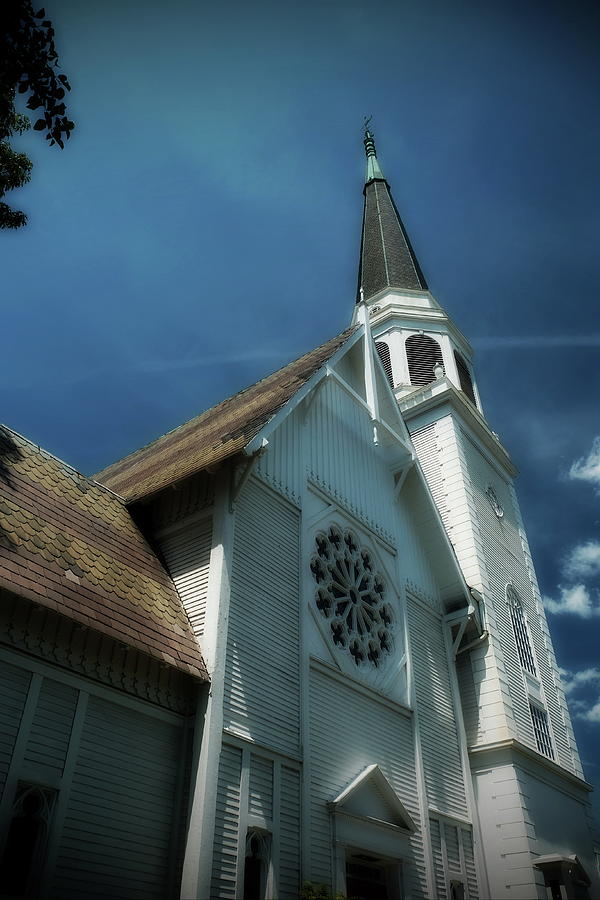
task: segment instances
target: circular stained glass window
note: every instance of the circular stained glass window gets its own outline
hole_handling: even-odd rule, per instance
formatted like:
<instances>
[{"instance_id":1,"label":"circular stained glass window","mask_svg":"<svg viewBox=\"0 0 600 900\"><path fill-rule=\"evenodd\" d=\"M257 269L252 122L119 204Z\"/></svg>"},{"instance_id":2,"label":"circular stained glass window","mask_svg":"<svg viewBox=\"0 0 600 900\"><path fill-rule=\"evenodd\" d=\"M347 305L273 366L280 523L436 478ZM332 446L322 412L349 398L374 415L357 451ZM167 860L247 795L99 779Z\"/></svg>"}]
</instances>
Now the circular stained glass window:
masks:
<instances>
[{"instance_id":1,"label":"circular stained glass window","mask_svg":"<svg viewBox=\"0 0 600 900\"><path fill-rule=\"evenodd\" d=\"M316 583L315 602L321 616L327 621L333 643L348 652L357 666L379 667L392 648L391 628L393 624L393 612L386 600L386 587L384 579L375 569L370 551L360 546L354 533L349 530L343 531L333 524L328 531L319 532L315 539L315 552L311 560L311 571Z\"/></svg>"}]
</instances>

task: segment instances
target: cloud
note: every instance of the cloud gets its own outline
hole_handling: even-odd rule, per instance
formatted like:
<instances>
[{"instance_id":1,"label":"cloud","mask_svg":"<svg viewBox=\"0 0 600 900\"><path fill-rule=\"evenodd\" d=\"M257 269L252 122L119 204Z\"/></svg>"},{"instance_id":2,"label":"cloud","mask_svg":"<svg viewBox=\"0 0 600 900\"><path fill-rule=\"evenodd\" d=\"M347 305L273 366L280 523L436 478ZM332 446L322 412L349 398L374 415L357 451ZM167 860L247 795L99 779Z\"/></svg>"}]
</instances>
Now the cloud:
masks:
<instances>
[{"instance_id":1,"label":"cloud","mask_svg":"<svg viewBox=\"0 0 600 900\"><path fill-rule=\"evenodd\" d=\"M592 667L579 671L559 669L565 693L569 695L569 708L575 718L591 723L600 723L600 699L595 691L592 697L573 697L573 694L600 685L600 668Z\"/></svg>"},{"instance_id":2,"label":"cloud","mask_svg":"<svg viewBox=\"0 0 600 900\"><path fill-rule=\"evenodd\" d=\"M563 564L563 571L565 575L573 580L587 578L600 574L600 542L592 540L590 540L582 544L575 546L566 557Z\"/></svg>"},{"instance_id":3,"label":"cloud","mask_svg":"<svg viewBox=\"0 0 600 900\"><path fill-rule=\"evenodd\" d=\"M590 452L587 457L583 457L575 461L572 465L569 472L569 477L573 479L586 481L596 485L600 488L600 435L594 439Z\"/></svg>"},{"instance_id":4,"label":"cloud","mask_svg":"<svg viewBox=\"0 0 600 900\"><path fill-rule=\"evenodd\" d=\"M543 598L544 607L551 613L556 614L574 614L586 619L600 614L600 606L593 604L589 591L583 584L580 583L570 587L559 587L560 594L558 600L547 597Z\"/></svg>"},{"instance_id":5,"label":"cloud","mask_svg":"<svg viewBox=\"0 0 600 900\"><path fill-rule=\"evenodd\" d=\"M565 693L569 694L585 685L589 685L595 683L600 683L600 668L596 667L592 667L587 669L579 671L572 671L561 668L559 670L563 686Z\"/></svg>"},{"instance_id":6,"label":"cloud","mask_svg":"<svg viewBox=\"0 0 600 900\"><path fill-rule=\"evenodd\" d=\"M600 334L592 334L583 335L560 335L554 336L546 335L484 336L473 338L471 343L479 349L540 349L586 347L600 347Z\"/></svg>"}]
</instances>

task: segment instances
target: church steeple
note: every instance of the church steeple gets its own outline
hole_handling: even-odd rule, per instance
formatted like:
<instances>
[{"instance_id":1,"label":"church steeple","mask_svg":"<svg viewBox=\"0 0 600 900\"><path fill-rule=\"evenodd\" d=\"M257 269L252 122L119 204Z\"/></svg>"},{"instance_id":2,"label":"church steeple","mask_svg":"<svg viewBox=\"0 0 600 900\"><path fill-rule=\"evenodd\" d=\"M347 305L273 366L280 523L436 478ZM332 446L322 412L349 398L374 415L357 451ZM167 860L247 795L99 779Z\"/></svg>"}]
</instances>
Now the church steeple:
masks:
<instances>
[{"instance_id":1,"label":"church steeple","mask_svg":"<svg viewBox=\"0 0 600 900\"><path fill-rule=\"evenodd\" d=\"M382 172L377 158L373 133L365 127L364 143L367 160L366 177L364 191L364 208L358 282L357 301L360 302L362 288L365 301L381 290L388 288L402 290L429 290L391 195L389 186Z\"/></svg>"}]
</instances>

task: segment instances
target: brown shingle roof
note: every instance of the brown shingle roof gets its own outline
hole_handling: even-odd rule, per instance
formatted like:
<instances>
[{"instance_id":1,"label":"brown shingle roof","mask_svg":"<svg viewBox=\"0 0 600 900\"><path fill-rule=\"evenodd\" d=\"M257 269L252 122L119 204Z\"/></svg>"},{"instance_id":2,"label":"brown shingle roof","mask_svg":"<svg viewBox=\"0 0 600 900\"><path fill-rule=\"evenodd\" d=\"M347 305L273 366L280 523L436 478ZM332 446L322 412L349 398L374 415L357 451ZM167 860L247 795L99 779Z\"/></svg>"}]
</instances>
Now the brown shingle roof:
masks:
<instances>
[{"instance_id":1,"label":"brown shingle roof","mask_svg":"<svg viewBox=\"0 0 600 900\"><path fill-rule=\"evenodd\" d=\"M331 358L353 332L352 328L274 373L100 472L93 477L129 501L137 500L150 495L207 467L212 466L241 451L279 409L308 381L313 374Z\"/></svg>"},{"instance_id":2,"label":"brown shingle roof","mask_svg":"<svg viewBox=\"0 0 600 900\"><path fill-rule=\"evenodd\" d=\"M0 426L0 586L197 677L208 679L201 652L173 583L136 526L122 500L7 428Z\"/></svg>"}]
</instances>

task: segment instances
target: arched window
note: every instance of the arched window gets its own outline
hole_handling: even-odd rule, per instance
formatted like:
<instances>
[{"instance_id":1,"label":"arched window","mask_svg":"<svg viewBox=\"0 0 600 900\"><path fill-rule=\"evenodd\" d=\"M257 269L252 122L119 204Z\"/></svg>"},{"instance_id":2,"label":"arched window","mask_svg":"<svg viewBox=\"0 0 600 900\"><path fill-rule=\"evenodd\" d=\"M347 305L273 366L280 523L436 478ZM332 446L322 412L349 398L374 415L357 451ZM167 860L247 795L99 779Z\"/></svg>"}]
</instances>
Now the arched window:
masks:
<instances>
[{"instance_id":1,"label":"arched window","mask_svg":"<svg viewBox=\"0 0 600 900\"><path fill-rule=\"evenodd\" d=\"M253 828L247 832L244 872L244 885L243 894L244 900L264 900L266 895L268 872L270 857L270 835L258 829Z\"/></svg>"},{"instance_id":2,"label":"arched window","mask_svg":"<svg viewBox=\"0 0 600 900\"><path fill-rule=\"evenodd\" d=\"M515 589L512 584L508 584L506 588L506 596L510 611L511 618L519 659L522 667L532 675L536 676L536 669L533 651L528 631L522 602Z\"/></svg>"},{"instance_id":3,"label":"arched window","mask_svg":"<svg viewBox=\"0 0 600 900\"><path fill-rule=\"evenodd\" d=\"M2 896L23 897L36 895L45 859L45 854L50 824L57 794L55 790L34 784L19 782L10 820L4 849L0 863L0 890Z\"/></svg>"},{"instance_id":4,"label":"arched window","mask_svg":"<svg viewBox=\"0 0 600 900\"><path fill-rule=\"evenodd\" d=\"M382 362L385 373L392 388L394 387L394 383L391 360L389 347L387 343L383 342L376 342L375 345L377 352Z\"/></svg>"},{"instance_id":5,"label":"arched window","mask_svg":"<svg viewBox=\"0 0 600 900\"><path fill-rule=\"evenodd\" d=\"M473 404L476 406L476 401L472 379L466 363L460 354L455 349L454 356L458 372L460 387L461 389Z\"/></svg>"},{"instance_id":6,"label":"arched window","mask_svg":"<svg viewBox=\"0 0 600 900\"><path fill-rule=\"evenodd\" d=\"M439 343L429 336L424 334L414 334L406 339L406 349L410 381L413 385L425 385L435 381L435 376L434 370L437 365L444 367L442 353Z\"/></svg>"}]
</instances>

